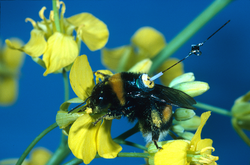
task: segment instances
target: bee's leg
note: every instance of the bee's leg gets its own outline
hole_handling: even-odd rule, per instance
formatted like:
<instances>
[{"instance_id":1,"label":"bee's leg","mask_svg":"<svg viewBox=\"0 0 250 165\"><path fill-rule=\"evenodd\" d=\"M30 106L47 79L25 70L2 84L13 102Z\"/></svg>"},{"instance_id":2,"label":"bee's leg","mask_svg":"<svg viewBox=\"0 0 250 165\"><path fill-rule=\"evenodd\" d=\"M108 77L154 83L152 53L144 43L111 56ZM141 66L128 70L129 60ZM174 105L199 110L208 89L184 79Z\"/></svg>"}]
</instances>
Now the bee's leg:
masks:
<instances>
[{"instance_id":1,"label":"bee's leg","mask_svg":"<svg viewBox=\"0 0 250 165\"><path fill-rule=\"evenodd\" d=\"M157 149L159 149L159 150L163 148L161 147L159 147L157 143L157 140L153 140L154 143Z\"/></svg>"},{"instance_id":2,"label":"bee's leg","mask_svg":"<svg viewBox=\"0 0 250 165\"><path fill-rule=\"evenodd\" d=\"M120 110L110 111L109 109L109 112L99 118L94 122L93 123L95 126L100 120L105 119L111 120L114 119L120 119L122 115L121 114L119 111Z\"/></svg>"},{"instance_id":3,"label":"bee's leg","mask_svg":"<svg viewBox=\"0 0 250 165\"><path fill-rule=\"evenodd\" d=\"M106 114L104 115L99 118L94 122L93 121L93 125L95 125L101 120L107 116L109 114Z\"/></svg>"},{"instance_id":4,"label":"bee's leg","mask_svg":"<svg viewBox=\"0 0 250 165\"><path fill-rule=\"evenodd\" d=\"M154 126L152 128L151 126L152 132L152 140L154 143L157 149L161 149L163 148L159 147L157 143L160 135L160 129L158 127Z\"/></svg>"},{"instance_id":5,"label":"bee's leg","mask_svg":"<svg viewBox=\"0 0 250 165\"><path fill-rule=\"evenodd\" d=\"M80 104L69 111L67 112L70 113L76 109L84 104L86 104L87 100L91 97L89 97L82 103L80 103Z\"/></svg>"}]
</instances>

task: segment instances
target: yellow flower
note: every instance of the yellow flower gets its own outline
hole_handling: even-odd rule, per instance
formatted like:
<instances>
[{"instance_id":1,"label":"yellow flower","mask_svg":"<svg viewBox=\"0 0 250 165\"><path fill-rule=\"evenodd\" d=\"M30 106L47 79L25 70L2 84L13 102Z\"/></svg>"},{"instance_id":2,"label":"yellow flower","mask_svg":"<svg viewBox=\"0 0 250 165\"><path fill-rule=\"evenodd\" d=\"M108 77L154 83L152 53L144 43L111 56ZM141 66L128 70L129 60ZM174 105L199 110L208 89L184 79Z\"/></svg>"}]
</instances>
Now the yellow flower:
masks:
<instances>
[{"instance_id":1,"label":"yellow flower","mask_svg":"<svg viewBox=\"0 0 250 165\"><path fill-rule=\"evenodd\" d=\"M0 104L3 105L9 105L15 102L17 98L18 88L18 83L20 68L23 64L24 60L24 55L23 53L16 50L13 50L6 46L2 48L0 48ZM20 46L23 42L18 39L12 38L14 39L11 39L13 43L13 45Z\"/></svg>"},{"instance_id":2,"label":"yellow flower","mask_svg":"<svg viewBox=\"0 0 250 165\"><path fill-rule=\"evenodd\" d=\"M33 150L32 151L30 157L30 158L28 161L27 159L23 161L22 165L45 165L49 160L51 156L51 152L45 148L39 147L41 148L37 148ZM5 159L0 161L0 165L15 165L17 163L18 159Z\"/></svg>"},{"instance_id":3,"label":"yellow flower","mask_svg":"<svg viewBox=\"0 0 250 165\"><path fill-rule=\"evenodd\" d=\"M131 44L112 49L108 49L106 48L102 49L102 61L105 66L117 72L127 71L138 62L148 58L151 59L159 53L166 45L165 39L163 35L158 31L151 27L142 27L135 32L131 39ZM165 86L168 86L170 81L179 75L183 74L183 64L181 63L168 71L160 78L162 82ZM164 70L172 65L178 61L177 59L170 59L163 64L156 70L159 72Z\"/></svg>"},{"instance_id":4,"label":"yellow flower","mask_svg":"<svg viewBox=\"0 0 250 165\"><path fill-rule=\"evenodd\" d=\"M78 45L80 45L81 40L86 43L86 44L90 50L96 50L102 48L106 43L108 39L109 33L107 28L105 24L101 21L92 15L88 13L84 13L76 15L66 19L65 20L64 15L66 8L65 3L61 1L57 1L57 6L59 11L61 5L60 21L59 19L60 27L60 32L56 27L54 17L54 13L52 10L48 20L44 15L44 11L47 9L44 7L39 11L39 15L42 20L41 22L36 22L30 18L26 18L26 20L32 23L34 29L31 32L31 37L29 41L26 45L22 46L17 46L13 44L10 40L6 40L6 44L13 49L22 51L31 56L36 62L39 61L39 64L45 67L46 69L44 76L50 73L53 73L73 63L79 53ZM74 39L73 30L77 31L76 39ZM37 59L43 54L43 60Z\"/></svg>"},{"instance_id":5,"label":"yellow flower","mask_svg":"<svg viewBox=\"0 0 250 165\"><path fill-rule=\"evenodd\" d=\"M213 156L211 155L212 149L214 152L214 148L212 146L212 142L214 142L210 139L201 139L201 132L206 122L210 115L210 112L206 112L201 115L201 122L194 136L191 140L192 141L184 140L173 140L158 144L159 145L163 144L162 145L162 149L155 153L156 149L154 145L150 145L148 151L151 157L151 159L154 158L154 162L150 161L152 163L150 164L161 165L161 164L168 165L186 165L195 164L210 165L214 165L218 164L214 161L218 160L218 156Z\"/></svg>"},{"instance_id":6,"label":"yellow flower","mask_svg":"<svg viewBox=\"0 0 250 165\"><path fill-rule=\"evenodd\" d=\"M69 131L69 136L68 141L69 147L74 155L78 158L83 160L85 164L89 164L95 157L97 152L101 157L106 158L115 158L120 151L122 150L121 146L116 143L112 140L110 132L111 132L111 126L112 120L108 120L104 119L95 125L92 124L102 115L98 114L90 114L86 113L78 117L71 127ZM74 63L71 69L70 76L70 82L73 89L79 98L85 101L88 96L90 95L93 88L95 84L94 83L93 73L87 59L86 54L77 58Z\"/></svg>"}]
</instances>

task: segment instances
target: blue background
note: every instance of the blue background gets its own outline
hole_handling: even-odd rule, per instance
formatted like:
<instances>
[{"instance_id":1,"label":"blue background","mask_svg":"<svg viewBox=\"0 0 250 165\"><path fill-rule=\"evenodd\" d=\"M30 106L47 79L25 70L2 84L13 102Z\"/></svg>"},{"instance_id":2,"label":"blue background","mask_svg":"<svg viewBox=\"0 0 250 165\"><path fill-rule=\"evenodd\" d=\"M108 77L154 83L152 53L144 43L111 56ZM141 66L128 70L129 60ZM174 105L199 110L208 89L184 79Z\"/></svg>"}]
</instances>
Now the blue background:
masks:
<instances>
[{"instance_id":1,"label":"blue background","mask_svg":"<svg viewBox=\"0 0 250 165\"><path fill-rule=\"evenodd\" d=\"M190 50L190 45L196 43L202 42L229 19L232 21L212 38L201 48L203 55L199 57L192 57L185 61L185 72L194 72L197 80L208 82L210 86L210 90L201 96L197 97L195 100L230 110L233 104L235 99L244 94L249 90L249 86L250 80L249 75L250 15L250 0L236 0L230 4L209 22L193 37L180 49L174 55L174 57L183 58ZM61 74L51 74L46 77L43 76L44 69L33 62L29 56L27 56L21 71L21 75L19 83L19 97L16 103L12 106L5 108L1 107L0 128L0 159L14 157L19 157L30 143L39 133L50 125L55 122L55 116L64 98L63 83ZM70 1L65 1L66 5L66 9L65 18L81 12L89 12L107 24L110 32L110 36L106 47L111 48L127 44L129 44L131 37L137 29L143 26L152 26L164 34L168 43L172 39L187 25L213 1L204 1L192 0L188 1L172 0L165 1L135 0L118 1L112 0L80 0L74 0ZM250 161L249 154L250 149L236 133L231 126L230 118L213 112L202 132L202 138L210 138L214 141L213 146L217 150L212 154L220 157L218 164L249 164ZM26 43L30 39L31 24L23 21L28 17L40 22L38 12L43 6L46 6L45 16L48 18L51 8L51 1L30 1L19 0L15 1L1 1L1 17L0 36L2 40L12 37L17 37L21 39ZM43 146L54 152L58 146L60 141L60 129L56 128L42 139L36 146ZM93 161L91 164L145 164L144 160L140 158L119 158L108 160L100 158ZM81 54L87 54L93 70L104 69L100 61L100 51L93 52L89 51L87 47L82 44ZM112 137L115 137L132 127L134 124L128 123L125 117L124 119L114 121L112 127ZM139 132L128 139L130 141L145 145L144 139ZM123 146L123 152L142 152L135 148ZM76 96L71 90L70 97L72 98ZM203 110L198 109L196 114L201 114ZM73 158L72 153L67 159L67 161Z\"/></svg>"}]
</instances>

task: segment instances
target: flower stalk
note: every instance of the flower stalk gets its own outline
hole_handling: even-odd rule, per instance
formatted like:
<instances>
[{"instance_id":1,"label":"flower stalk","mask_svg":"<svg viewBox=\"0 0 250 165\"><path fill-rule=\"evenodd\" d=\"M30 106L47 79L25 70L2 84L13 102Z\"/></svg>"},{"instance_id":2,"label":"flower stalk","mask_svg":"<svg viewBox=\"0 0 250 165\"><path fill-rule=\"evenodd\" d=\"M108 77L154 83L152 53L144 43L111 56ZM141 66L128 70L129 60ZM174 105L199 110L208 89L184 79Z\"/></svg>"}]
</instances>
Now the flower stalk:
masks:
<instances>
[{"instance_id":1,"label":"flower stalk","mask_svg":"<svg viewBox=\"0 0 250 165\"><path fill-rule=\"evenodd\" d=\"M51 125L38 135L30 144L26 149L19 159L17 163L15 164L17 165L21 165L24 160L30 152L35 145L48 133L52 130L56 128L58 126L57 123L55 123Z\"/></svg>"},{"instance_id":2,"label":"flower stalk","mask_svg":"<svg viewBox=\"0 0 250 165\"><path fill-rule=\"evenodd\" d=\"M60 24L59 17L59 12L57 6L57 0L52 0L52 3L54 15L54 20L56 21L54 21L56 28L57 31L60 32L61 32Z\"/></svg>"},{"instance_id":3,"label":"flower stalk","mask_svg":"<svg viewBox=\"0 0 250 165\"><path fill-rule=\"evenodd\" d=\"M225 109L217 107L203 103L199 102L197 102L197 104L195 106L202 109L210 111L223 115L227 116L232 117L232 113L229 111Z\"/></svg>"}]
</instances>

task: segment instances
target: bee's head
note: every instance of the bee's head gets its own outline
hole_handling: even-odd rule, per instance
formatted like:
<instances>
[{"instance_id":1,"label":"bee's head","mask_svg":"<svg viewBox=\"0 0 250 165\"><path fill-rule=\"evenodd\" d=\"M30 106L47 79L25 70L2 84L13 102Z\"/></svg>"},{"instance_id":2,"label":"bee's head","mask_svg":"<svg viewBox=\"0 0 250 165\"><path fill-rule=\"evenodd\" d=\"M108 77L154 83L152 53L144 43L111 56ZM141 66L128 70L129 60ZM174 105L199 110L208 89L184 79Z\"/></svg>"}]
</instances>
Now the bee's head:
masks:
<instances>
[{"instance_id":1,"label":"bee's head","mask_svg":"<svg viewBox=\"0 0 250 165\"><path fill-rule=\"evenodd\" d=\"M137 87L143 90L144 91L149 91L153 89L154 85L154 81L151 81L149 76L146 74L141 74L136 81L136 83Z\"/></svg>"}]
</instances>

